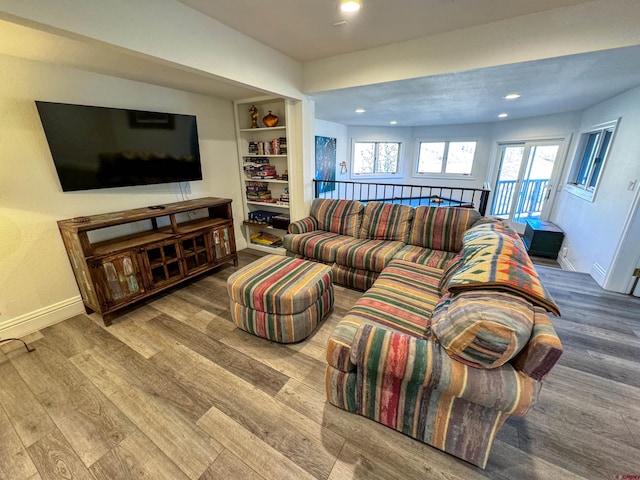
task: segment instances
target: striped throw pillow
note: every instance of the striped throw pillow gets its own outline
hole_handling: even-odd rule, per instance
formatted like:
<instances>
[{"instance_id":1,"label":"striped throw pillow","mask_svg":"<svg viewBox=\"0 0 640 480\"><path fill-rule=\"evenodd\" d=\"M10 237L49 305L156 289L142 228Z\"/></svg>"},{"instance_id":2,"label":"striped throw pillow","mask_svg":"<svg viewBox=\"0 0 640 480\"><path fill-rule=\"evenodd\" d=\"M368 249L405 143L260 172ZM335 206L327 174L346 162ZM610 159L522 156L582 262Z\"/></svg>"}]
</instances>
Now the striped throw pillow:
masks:
<instances>
[{"instance_id":1,"label":"striped throw pillow","mask_svg":"<svg viewBox=\"0 0 640 480\"><path fill-rule=\"evenodd\" d=\"M358 238L365 239L398 241L406 243L409 236L411 225L414 215L414 208L408 205L395 204L379 202L370 202L365 206L363 219Z\"/></svg>"},{"instance_id":2,"label":"striped throw pillow","mask_svg":"<svg viewBox=\"0 0 640 480\"><path fill-rule=\"evenodd\" d=\"M474 291L460 293L454 296L445 296L441 302L434 310L431 327L432 332L451 357L473 367L490 369L501 366L516 356L528 342L532 331L534 320L533 306L524 299L507 293L491 291Z\"/></svg>"}]
</instances>

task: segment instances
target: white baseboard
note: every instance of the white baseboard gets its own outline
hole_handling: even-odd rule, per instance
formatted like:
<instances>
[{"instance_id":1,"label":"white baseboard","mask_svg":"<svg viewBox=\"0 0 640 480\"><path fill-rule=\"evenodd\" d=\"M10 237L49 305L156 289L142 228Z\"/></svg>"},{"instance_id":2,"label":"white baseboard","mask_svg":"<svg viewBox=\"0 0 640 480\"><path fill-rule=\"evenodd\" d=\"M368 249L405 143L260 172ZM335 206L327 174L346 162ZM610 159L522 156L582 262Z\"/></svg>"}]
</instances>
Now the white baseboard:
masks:
<instances>
[{"instance_id":1,"label":"white baseboard","mask_svg":"<svg viewBox=\"0 0 640 480\"><path fill-rule=\"evenodd\" d=\"M593 263L590 274L599 285L604 288L604 285L606 280L607 272L602 266L597 263Z\"/></svg>"},{"instance_id":2,"label":"white baseboard","mask_svg":"<svg viewBox=\"0 0 640 480\"><path fill-rule=\"evenodd\" d=\"M77 296L28 313L0 323L0 338L18 338L85 312L81 297Z\"/></svg>"},{"instance_id":3,"label":"white baseboard","mask_svg":"<svg viewBox=\"0 0 640 480\"><path fill-rule=\"evenodd\" d=\"M557 260L563 270L574 271L576 271L576 269L569 261L566 257L562 256L557 256Z\"/></svg>"}]
</instances>

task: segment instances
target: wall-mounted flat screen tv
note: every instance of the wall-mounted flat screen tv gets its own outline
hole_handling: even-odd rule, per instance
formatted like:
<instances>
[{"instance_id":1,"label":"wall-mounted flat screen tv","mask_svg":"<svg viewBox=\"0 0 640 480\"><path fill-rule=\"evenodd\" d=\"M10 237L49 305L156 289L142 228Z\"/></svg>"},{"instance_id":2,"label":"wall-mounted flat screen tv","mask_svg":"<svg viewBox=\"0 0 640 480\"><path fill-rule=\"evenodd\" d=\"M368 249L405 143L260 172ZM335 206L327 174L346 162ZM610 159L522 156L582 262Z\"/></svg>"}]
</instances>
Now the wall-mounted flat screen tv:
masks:
<instances>
[{"instance_id":1,"label":"wall-mounted flat screen tv","mask_svg":"<svg viewBox=\"0 0 640 480\"><path fill-rule=\"evenodd\" d=\"M63 192L71 191L201 180L202 176L196 117L191 115L186 115L35 101Z\"/></svg>"}]
</instances>

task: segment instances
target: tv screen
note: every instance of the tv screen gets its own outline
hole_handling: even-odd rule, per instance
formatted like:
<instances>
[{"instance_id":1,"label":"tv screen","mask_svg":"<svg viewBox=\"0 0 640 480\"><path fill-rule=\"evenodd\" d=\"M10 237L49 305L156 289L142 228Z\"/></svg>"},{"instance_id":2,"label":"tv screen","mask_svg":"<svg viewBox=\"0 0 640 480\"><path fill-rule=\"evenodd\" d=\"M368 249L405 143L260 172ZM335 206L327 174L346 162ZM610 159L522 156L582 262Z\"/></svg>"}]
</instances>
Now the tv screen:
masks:
<instances>
[{"instance_id":1,"label":"tv screen","mask_svg":"<svg viewBox=\"0 0 640 480\"><path fill-rule=\"evenodd\" d=\"M202 180L202 174L196 120L196 116L167 113L152 112L36 101L37 107L59 179L63 191L72 191L198 180Z\"/></svg>"}]
</instances>

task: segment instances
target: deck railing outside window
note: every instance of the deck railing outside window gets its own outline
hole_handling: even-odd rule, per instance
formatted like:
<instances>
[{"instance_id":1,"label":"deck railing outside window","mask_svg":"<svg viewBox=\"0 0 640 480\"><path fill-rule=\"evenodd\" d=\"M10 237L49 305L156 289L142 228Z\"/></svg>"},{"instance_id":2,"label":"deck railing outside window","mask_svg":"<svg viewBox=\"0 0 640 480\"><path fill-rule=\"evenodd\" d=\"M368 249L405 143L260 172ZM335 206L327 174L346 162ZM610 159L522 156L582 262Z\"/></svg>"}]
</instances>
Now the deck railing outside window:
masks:
<instances>
[{"instance_id":1,"label":"deck railing outside window","mask_svg":"<svg viewBox=\"0 0 640 480\"><path fill-rule=\"evenodd\" d=\"M314 180L315 198L323 198L357 200L364 202L373 201L379 201L405 204L413 206L456 206L476 209L484 216L486 212L487 204L490 191L488 188L479 189L473 188L466 188L375 183L361 182Z\"/></svg>"},{"instance_id":2,"label":"deck railing outside window","mask_svg":"<svg viewBox=\"0 0 640 480\"><path fill-rule=\"evenodd\" d=\"M539 218L544 201L544 198L549 181L548 179L542 179L540 180L527 180L523 181L521 191L518 198L514 215L514 219L535 218ZM507 218L510 210L513 197L516 193L514 190L517 182L516 180L510 180L506 181L498 181L494 194L491 211L492 216Z\"/></svg>"}]
</instances>

